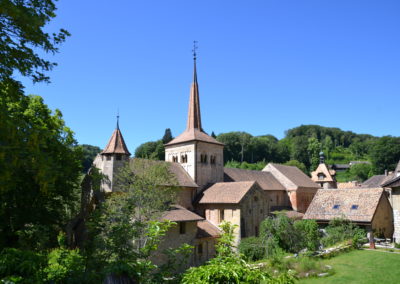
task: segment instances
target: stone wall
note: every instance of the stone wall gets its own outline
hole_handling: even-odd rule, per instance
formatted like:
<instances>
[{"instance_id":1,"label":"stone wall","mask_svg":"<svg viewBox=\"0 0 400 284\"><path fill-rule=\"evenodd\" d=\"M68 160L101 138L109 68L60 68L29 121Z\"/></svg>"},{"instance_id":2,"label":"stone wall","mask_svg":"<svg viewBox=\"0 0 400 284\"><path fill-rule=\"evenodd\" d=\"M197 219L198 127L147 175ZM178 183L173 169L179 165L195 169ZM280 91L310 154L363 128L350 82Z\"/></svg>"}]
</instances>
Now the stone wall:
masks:
<instances>
[{"instance_id":1,"label":"stone wall","mask_svg":"<svg viewBox=\"0 0 400 284\"><path fill-rule=\"evenodd\" d=\"M399 243L400 243L400 187L395 187L397 188L392 188L392 193L391 197L392 201L394 228L394 233L393 238L395 238L396 242Z\"/></svg>"}]
</instances>

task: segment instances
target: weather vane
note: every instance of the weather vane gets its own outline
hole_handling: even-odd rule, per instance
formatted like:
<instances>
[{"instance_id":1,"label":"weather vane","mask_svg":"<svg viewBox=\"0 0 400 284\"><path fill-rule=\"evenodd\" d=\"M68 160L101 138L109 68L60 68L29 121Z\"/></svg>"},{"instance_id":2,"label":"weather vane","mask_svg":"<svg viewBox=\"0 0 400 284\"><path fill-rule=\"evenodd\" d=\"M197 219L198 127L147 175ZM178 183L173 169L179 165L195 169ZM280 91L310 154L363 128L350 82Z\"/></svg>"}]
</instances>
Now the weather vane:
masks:
<instances>
[{"instance_id":1,"label":"weather vane","mask_svg":"<svg viewBox=\"0 0 400 284\"><path fill-rule=\"evenodd\" d=\"M197 57L196 51L198 48L197 44L198 42L197 41L193 41L193 50L192 48L193 56L194 60L196 60L196 55Z\"/></svg>"}]
</instances>

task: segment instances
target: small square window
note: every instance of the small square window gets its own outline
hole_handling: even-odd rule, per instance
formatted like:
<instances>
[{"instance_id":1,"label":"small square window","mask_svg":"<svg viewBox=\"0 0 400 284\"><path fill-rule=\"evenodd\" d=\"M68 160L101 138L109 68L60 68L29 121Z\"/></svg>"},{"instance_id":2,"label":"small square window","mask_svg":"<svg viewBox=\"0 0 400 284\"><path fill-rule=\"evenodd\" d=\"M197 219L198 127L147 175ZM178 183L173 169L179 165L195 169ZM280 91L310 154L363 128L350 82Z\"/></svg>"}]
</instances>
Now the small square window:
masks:
<instances>
[{"instance_id":1,"label":"small square window","mask_svg":"<svg viewBox=\"0 0 400 284\"><path fill-rule=\"evenodd\" d=\"M339 209L340 205L336 204L333 206L333 209Z\"/></svg>"},{"instance_id":2,"label":"small square window","mask_svg":"<svg viewBox=\"0 0 400 284\"><path fill-rule=\"evenodd\" d=\"M179 230L180 234L185 234L186 232L186 223L184 222L180 222L179 225Z\"/></svg>"},{"instance_id":3,"label":"small square window","mask_svg":"<svg viewBox=\"0 0 400 284\"><path fill-rule=\"evenodd\" d=\"M351 210L357 210L358 209L358 205L352 205L351 208Z\"/></svg>"}]
</instances>

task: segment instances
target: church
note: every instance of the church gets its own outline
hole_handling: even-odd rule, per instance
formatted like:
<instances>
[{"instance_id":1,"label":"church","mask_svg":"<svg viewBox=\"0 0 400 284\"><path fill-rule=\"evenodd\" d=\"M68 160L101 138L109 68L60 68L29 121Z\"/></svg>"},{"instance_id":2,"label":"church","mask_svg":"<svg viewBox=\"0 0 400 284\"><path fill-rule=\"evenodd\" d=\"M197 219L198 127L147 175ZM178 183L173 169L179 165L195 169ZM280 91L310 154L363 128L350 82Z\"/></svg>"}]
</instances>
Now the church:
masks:
<instances>
[{"instance_id":1,"label":"church","mask_svg":"<svg viewBox=\"0 0 400 284\"><path fill-rule=\"evenodd\" d=\"M242 237L258 236L261 222L274 211L283 210L301 215L305 213L315 194L320 186L314 182L298 168L270 163L261 171L224 168L224 144L207 134L203 129L201 118L199 88L197 77L196 56L194 52L194 60L193 81L191 85L186 129L177 137L165 145L165 161L151 161L158 163L166 163L170 171L175 177L178 183L178 197L175 204L171 209L164 213L163 218L176 222L178 224L171 228L160 245L159 252L166 248L174 248L186 243L194 247L194 252L189 264L198 265L213 257L215 253L215 243L220 234L219 224L224 221L228 221L236 225L235 238L235 245L239 244ZM117 122L117 126L104 150L94 159L93 166L99 169L108 179L101 184L101 191L108 193L118 191L113 182L117 171L124 163L130 159L130 154ZM156 262L162 263L164 258L161 253L157 257Z\"/></svg>"}]
</instances>

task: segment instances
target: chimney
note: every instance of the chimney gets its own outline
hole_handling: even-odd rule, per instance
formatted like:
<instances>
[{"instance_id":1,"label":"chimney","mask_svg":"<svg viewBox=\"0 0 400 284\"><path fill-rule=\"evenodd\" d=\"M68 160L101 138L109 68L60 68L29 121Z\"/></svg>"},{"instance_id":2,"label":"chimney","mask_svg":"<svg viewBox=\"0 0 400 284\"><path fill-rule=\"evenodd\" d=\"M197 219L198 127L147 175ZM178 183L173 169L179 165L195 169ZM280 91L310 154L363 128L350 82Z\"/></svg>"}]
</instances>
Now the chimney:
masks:
<instances>
[{"instance_id":1,"label":"chimney","mask_svg":"<svg viewBox=\"0 0 400 284\"><path fill-rule=\"evenodd\" d=\"M388 172L386 168L385 171L385 176L388 176Z\"/></svg>"}]
</instances>

